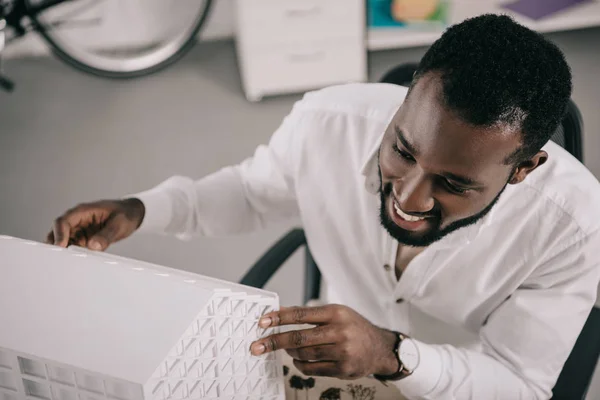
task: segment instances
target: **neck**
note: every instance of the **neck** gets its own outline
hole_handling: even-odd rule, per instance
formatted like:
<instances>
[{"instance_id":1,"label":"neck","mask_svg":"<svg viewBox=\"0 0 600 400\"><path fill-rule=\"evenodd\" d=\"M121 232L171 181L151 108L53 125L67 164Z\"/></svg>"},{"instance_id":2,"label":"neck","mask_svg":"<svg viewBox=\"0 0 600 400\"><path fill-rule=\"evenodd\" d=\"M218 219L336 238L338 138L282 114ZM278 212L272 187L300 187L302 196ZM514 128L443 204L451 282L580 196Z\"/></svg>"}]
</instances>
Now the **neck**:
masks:
<instances>
[{"instance_id":1,"label":"neck","mask_svg":"<svg viewBox=\"0 0 600 400\"><path fill-rule=\"evenodd\" d=\"M402 274L406 269L412 260L418 255L426 249L426 247L413 247L399 244L396 258L396 263L395 267L396 277L399 280Z\"/></svg>"}]
</instances>

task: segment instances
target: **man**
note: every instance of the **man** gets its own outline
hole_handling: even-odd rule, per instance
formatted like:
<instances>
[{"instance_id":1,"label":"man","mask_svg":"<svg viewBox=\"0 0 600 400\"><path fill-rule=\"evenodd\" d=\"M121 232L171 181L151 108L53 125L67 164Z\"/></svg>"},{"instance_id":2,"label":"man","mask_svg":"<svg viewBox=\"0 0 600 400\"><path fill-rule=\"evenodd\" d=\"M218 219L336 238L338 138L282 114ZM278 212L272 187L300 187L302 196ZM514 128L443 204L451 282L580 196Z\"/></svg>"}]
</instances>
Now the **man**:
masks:
<instances>
[{"instance_id":1,"label":"man","mask_svg":"<svg viewBox=\"0 0 600 400\"><path fill-rule=\"evenodd\" d=\"M287 309L265 316L261 326L309 324L309 328L269 337L251 345L252 354L285 349L303 374L352 379L373 375L396 386L407 398L440 399L547 399L595 300L600 270L595 248L600 244L600 188L595 178L568 153L548 141L562 119L572 88L570 71L560 50L542 37L504 16L486 15L465 21L447 30L423 57L410 89L384 84L356 84L334 87L307 94L288 115L267 146L259 146L253 157L197 181L178 176L134 197L79 205L57 219L47 241L62 246L74 243L101 251L137 230L178 235L221 235L248 232L283 219L300 216L314 257L328 285L325 307Z\"/></svg>"}]
</instances>

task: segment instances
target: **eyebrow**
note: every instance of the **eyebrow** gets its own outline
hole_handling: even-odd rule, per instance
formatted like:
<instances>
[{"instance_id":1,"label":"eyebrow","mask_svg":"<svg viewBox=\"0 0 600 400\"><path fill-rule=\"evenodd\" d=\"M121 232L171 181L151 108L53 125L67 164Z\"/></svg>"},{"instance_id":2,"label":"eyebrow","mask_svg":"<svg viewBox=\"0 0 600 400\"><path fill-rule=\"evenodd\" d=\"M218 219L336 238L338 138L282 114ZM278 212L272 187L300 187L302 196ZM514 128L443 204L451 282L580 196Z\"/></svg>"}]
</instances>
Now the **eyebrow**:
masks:
<instances>
[{"instance_id":1,"label":"eyebrow","mask_svg":"<svg viewBox=\"0 0 600 400\"><path fill-rule=\"evenodd\" d=\"M484 185L468 177L463 176L455 174L451 172L442 172L438 175L458 183L462 185L474 188L483 187ZM404 135L403 131L397 126L394 127L397 138L411 155L417 155L418 153L417 149L408 141Z\"/></svg>"},{"instance_id":2,"label":"eyebrow","mask_svg":"<svg viewBox=\"0 0 600 400\"><path fill-rule=\"evenodd\" d=\"M462 185L463 185L471 187L477 187L484 186L470 178L454 174L454 173L447 172L443 172L439 175L456 182Z\"/></svg>"},{"instance_id":3,"label":"eyebrow","mask_svg":"<svg viewBox=\"0 0 600 400\"><path fill-rule=\"evenodd\" d=\"M396 135L398 139L407 150L413 155L417 155L418 153L417 149L407 140L402 131L398 126L394 127Z\"/></svg>"}]
</instances>

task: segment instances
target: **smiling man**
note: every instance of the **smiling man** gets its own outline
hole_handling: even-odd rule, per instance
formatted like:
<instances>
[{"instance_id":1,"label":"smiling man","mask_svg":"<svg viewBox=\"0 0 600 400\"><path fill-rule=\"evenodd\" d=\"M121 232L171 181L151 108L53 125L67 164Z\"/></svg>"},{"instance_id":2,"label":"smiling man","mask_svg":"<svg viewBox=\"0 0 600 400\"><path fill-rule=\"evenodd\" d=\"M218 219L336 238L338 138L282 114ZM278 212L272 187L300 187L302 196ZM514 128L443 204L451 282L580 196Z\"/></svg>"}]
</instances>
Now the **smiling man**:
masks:
<instances>
[{"instance_id":1,"label":"smiling man","mask_svg":"<svg viewBox=\"0 0 600 400\"><path fill-rule=\"evenodd\" d=\"M444 71L427 70L426 58L419 74L416 78L411 94L389 125L379 152L379 175L381 182L381 220L383 225L396 240L409 246L426 247L456 230L475 223L485 216L494 206L508 183L516 184L524 180L527 174L547 159L547 154L543 151L517 159L516 151L522 151L522 139L519 134L519 126L514 122L495 114L500 105L488 104L474 93L470 93L472 105L481 109L469 111L485 114L485 122L474 126L468 116L462 117L453 108L454 98L444 98L446 87L455 77ZM563 87L555 89L568 97L568 74L565 68ZM560 107L564 107L565 96L554 104L557 115L561 114ZM525 114L513 104L514 109L508 112Z\"/></svg>"},{"instance_id":2,"label":"smiling man","mask_svg":"<svg viewBox=\"0 0 600 400\"><path fill-rule=\"evenodd\" d=\"M371 376L390 382L410 399L547 399L596 298L600 258L600 188L596 179L574 158L549 140L560 122L571 94L571 73L559 48L505 16L486 15L466 21L447 30L423 57L410 88L384 84L350 84L309 93L297 103L269 142L241 164L223 169L198 181L176 176L154 188L124 200L104 201L76 206L57 219L47 241L63 246L73 243L100 250L138 230L179 235L222 235L249 232L288 218L300 217L311 249L327 284L324 306L287 308L263 317L261 326L307 324L311 327L275 335L252 344L251 351L256 355L278 350L286 351L302 373L349 379Z\"/></svg>"}]
</instances>

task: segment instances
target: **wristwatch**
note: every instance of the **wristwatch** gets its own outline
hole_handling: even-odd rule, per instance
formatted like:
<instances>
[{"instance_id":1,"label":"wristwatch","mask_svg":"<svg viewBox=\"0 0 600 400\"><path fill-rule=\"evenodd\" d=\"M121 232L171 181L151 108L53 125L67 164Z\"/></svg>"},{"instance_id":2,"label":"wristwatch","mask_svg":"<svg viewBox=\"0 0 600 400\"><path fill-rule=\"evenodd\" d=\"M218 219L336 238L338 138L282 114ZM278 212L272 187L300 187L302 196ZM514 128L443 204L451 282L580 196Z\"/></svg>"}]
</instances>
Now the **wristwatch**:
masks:
<instances>
[{"instance_id":1,"label":"wristwatch","mask_svg":"<svg viewBox=\"0 0 600 400\"><path fill-rule=\"evenodd\" d=\"M398 332L393 332L396 334L397 338L394 348L394 352L399 364L399 368L397 372L391 375L384 376L382 375L374 375L375 378L381 381L396 381L410 376L418 366L420 361L419 349L414 341L410 337Z\"/></svg>"}]
</instances>

